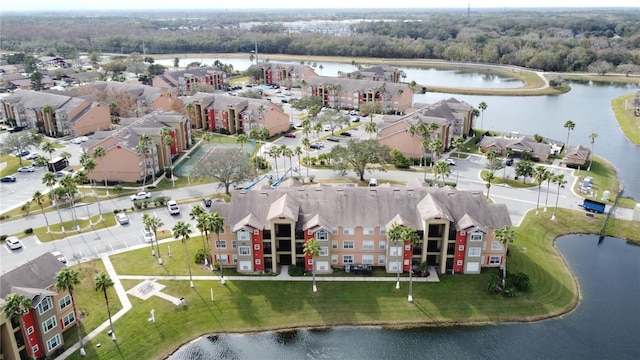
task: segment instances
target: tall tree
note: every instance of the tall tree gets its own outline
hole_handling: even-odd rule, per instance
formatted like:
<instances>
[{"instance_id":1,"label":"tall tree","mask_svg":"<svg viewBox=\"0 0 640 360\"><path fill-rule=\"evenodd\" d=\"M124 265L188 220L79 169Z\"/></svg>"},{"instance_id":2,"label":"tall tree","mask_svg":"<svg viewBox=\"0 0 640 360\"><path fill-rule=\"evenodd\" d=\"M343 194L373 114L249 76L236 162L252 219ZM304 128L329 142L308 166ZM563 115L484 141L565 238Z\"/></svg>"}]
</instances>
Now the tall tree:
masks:
<instances>
[{"instance_id":1,"label":"tall tree","mask_svg":"<svg viewBox=\"0 0 640 360\"><path fill-rule=\"evenodd\" d=\"M242 149L245 143L246 144L248 140L247 136L244 134L239 134L238 136L237 134L236 142L238 142L241 146Z\"/></svg>"},{"instance_id":2,"label":"tall tree","mask_svg":"<svg viewBox=\"0 0 640 360\"><path fill-rule=\"evenodd\" d=\"M43 176L42 183L49 188L49 195L56 208L59 218L62 232L64 232L64 227L63 222L60 211L58 202L56 200L54 188L58 181L54 173L49 172L45 172Z\"/></svg>"},{"instance_id":3,"label":"tall tree","mask_svg":"<svg viewBox=\"0 0 640 360\"><path fill-rule=\"evenodd\" d=\"M41 146L41 149L46 153L48 153L50 162L52 159L52 153L56 152L55 151L55 146L52 142L48 141L44 141Z\"/></svg>"},{"instance_id":4,"label":"tall tree","mask_svg":"<svg viewBox=\"0 0 640 360\"><path fill-rule=\"evenodd\" d=\"M105 299L108 315L112 340L115 341L117 340L113 326L107 290L115 285L114 283L107 273L102 272L95 277L95 283L94 287L95 291L102 291Z\"/></svg>"},{"instance_id":5,"label":"tall tree","mask_svg":"<svg viewBox=\"0 0 640 360\"><path fill-rule=\"evenodd\" d=\"M540 165L533 170L533 176L538 186L538 193L536 207L536 211L535 215L539 215L539 204L540 200L541 188L542 183L546 180L547 172L546 168L544 166Z\"/></svg>"},{"instance_id":6,"label":"tall tree","mask_svg":"<svg viewBox=\"0 0 640 360\"><path fill-rule=\"evenodd\" d=\"M183 221L178 221L173 228L173 234L175 238L179 238L182 243L184 248L187 265L189 273L190 283L190 287L193 288L194 286L190 264L189 256L188 252L187 243L190 237L192 231L188 223L186 223Z\"/></svg>"},{"instance_id":7,"label":"tall tree","mask_svg":"<svg viewBox=\"0 0 640 360\"><path fill-rule=\"evenodd\" d=\"M219 235L223 230L224 232L224 227L225 219L218 214L217 212L209 213L208 220L208 226L210 230L216 234L216 247L218 250L218 263L220 268L221 278L221 284L224 285L225 281L223 271L223 264L221 260L221 249Z\"/></svg>"},{"instance_id":8,"label":"tall tree","mask_svg":"<svg viewBox=\"0 0 640 360\"><path fill-rule=\"evenodd\" d=\"M547 212L548 196L549 198L550 186L551 182L552 182L555 175L552 171L548 170L547 169L545 176L545 180L547 183L547 190L545 198L544 209L543 207L543 212Z\"/></svg>"},{"instance_id":9,"label":"tall tree","mask_svg":"<svg viewBox=\"0 0 640 360\"><path fill-rule=\"evenodd\" d=\"M306 256L311 257L312 263L312 274L313 280L312 291L317 293L316 278L316 259L319 255L321 249L319 244L315 237L308 240L304 243L303 251Z\"/></svg>"},{"instance_id":10,"label":"tall tree","mask_svg":"<svg viewBox=\"0 0 640 360\"><path fill-rule=\"evenodd\" d=\"M590 161L589 164L587 171L591 171L592 162L593 162L594 151L594 147L595 139L597 138L598 134L596 133L591 133L589 136L591 147Z\"/></svg>"},{"instance_id":11,"label":"tall tree","mask_svg":"<svg viewBox=\"0 0 640 360\"><path fill-rule=\"evenodd\" d=\"M78 315L76 299L75 294L75 287L80 284L79 274L77 270L68 267L64 267L57 273L55 287L59 290L67 290L72 300L72 305L74 317L76 321L76 325L77 333L80 345L80 354L83 356L87 355L85 351L82 337L80 320Z\"/></svg>"},{"instance_id":12,"label":"tall tree","mask_svg":"<svg viewBox=\"0 0 640 360\"><path fill-rule=\"evenodd\" d=\"M366 124L364 129L367 134L370 134L370 138L372 134L376 134L376 139L377 137L377 124L373 122L370 122Z\"/></svg>"},{"instance_id":13,"label":"tall tree","mask_svg":"<svg viewBox=\"0 0 640 360\"><path fill-rule=\"evenodd\" d=\"M410 253L412 254L414 248L419 244L420 240L419 236L415 230L409 227L405 227L402 231L401 237L404 244L409 243L410 247ZM413 303L412 289L413 291L412 284L413 262L410 257L409 264L409 276L410 274L408 301Z\"/></svg>"},{"instance_id":14,"label":"tall tree","mask_svg":"<svg viewBox=\"0 0 640 360\"><path fill-rule=\"evenodd\" d=\"M59 182L61 191L63 191L66 197L70 200L71 208L71 212L75 229L79 228L78 227L77 222L77 217L75 213L75 196L77 192L77 184L75 178L69 174L65 174L60 178Z\"/></svg>"},{"instance_id":15,"label":"tall tree","mask_svg":"<svg viewBox=\"0 0 640 360\"><path fill-rule=\"evenodd\" d=\"M403 244L402 241L403 227L397 223L393 223L389 229L387 229L387 238L389 242L392 242L396 251L397 269L396 289L400 289L400 272L403 265L403 247L399 247L397 246Z\"/></svg>"},{"instance_id":16,"label":"tall tree","mask_svg":"<svg viewBox=\"0 0 640 360\"><path fill-rule=\"evenodd\" d=\"M503 272L502 285L504 289L505 284L506 274L506 259L508 252L508 245L514 242L516 238L515 232L512 228L508 227L501 227L503 228L494 229L494 238L502 244L504 248L504 255L502 264Z\"/></svg>"},{"instance_id":17,"label":"tall tree","mask_svg":"<svg viewBox=\"0 0 640 360\"><path fill-rule=\"evenodd\" d=\"M51 232L50 231L50 226L44 210L44 195L38 190L36 190L32 196L32 201L36 202L39 205L43 215L44 216L47 227L47 233Z\"/></svg>"},{"instance_id":18,"label":"tall tree","mask_svg":"<svg viewBox=\"0 0 640 360\"><path fill-rule=\"evenodd\" d=\"M569 144L569 140L570 132L574 130L575 128L575 124L573 121L569 120L567 120L564 125L564 129L565 127L567 130L567 138L565 146L565 151L566 149L566 148Z\"/></svg>"},{"instance_id":19,"label":"tall tree","mask_svg":"<svg viewBox=\"0 0 640 360\"><path fill-rule=\"evenodd\" d=\"M487 202L489 200L491 183L495 178L495 177L494 173L488 171L484 173L481 175L483 181L485 181L485 185L487 189L487 193L486 198Z\"/></svg>"},{"instance_id":20,"label":"tall tree","mask_svg":"<svg viewBox=\"0 0 640 360\"><path fill-rule=\"evenodd\" d=\"M341 174L345 174L349 170L353 170L357 175L361 181L364 181L364 175L367 170L371 171L374 169L381 171L385 171L384 167L390 160L390 150L388 146L379 144L376 140L372 139L360 140L357 139L348 141L347 146L343 147L339 145L334 146L329 153L333 163L332 167Z\"/></svg>"},{"instance_id":21,"label":"tall tree","mask_svg":"<svg viewBox=\"0 0 640 360\"><path fill-rule=\"evenodd\" d=\"M434 169L434 173L436 176L436 180L439 175L441 178L441 186L444 186L445 182L445 177L448 177L451 173L451 165L448 163L444 161L438 161L435 165L433 171Z\"/></svg>"},{"instance_id":22,"label":"tall tree","mask_svg":"<svg viewBox=\"0 0 640 360\"><path fill-rule=\"evenodd\" d=\"M32 306L32 300L22 295L13 293L8 295L5 299L4 312L11 321L19 320L23 329L23 335L26 339L28 347L27 353L30 354L31 359L36 359L30 337L26 332L27 328L23 318L23 316L28 314Z\"/></svg>"},{"instance_id":23,"label":"tall tree","mask_svg":"<svg viewBox=\"0 0 640 360\"><path fill-rule=\"evenodd\" d=\"M135 148L137 154L143 157L143 161L144 165L143 166L144 172L143 183L142 187L145 188L146 184L146 180L148 176L148 169L146 161L150 151L150 142L151 140L149 136L145 134L143 134L139 137L137 146Z\"/></svg>"},{"instance_id":24,"label":"tall tree","mask_svg":"<svg viewBox=\"0 0 640 360\"><path fill-rule=\"evenodd\" d=\"M98 146L94 148L93 155L92 155L94 159L97 158L100 163L102 170L103 178L105 187L107 192L107 196L109 196L109 189L107 183L106 175L106 170L103 163L103 159L106 155L106 150L103 146Z\"/></svg>"},{"instance_id":25,"label":"tall tree","mask_svg":"<svg viewBox=\"0 0 640 360\"><path fill-rule=\"evenodd\" d=\"M231 194L229 190L230 186L242 183L255 177L256 171L255 166L251 163L249 155L240 149L225 149L202 157L192 169L190 175L196 178L210 178L218 181L218 187L225 187L225 194Z\"/></svg>"},{"instance_id":26,"label":"tall tree","mask_svg":"<svg viewBox=\"0 0 640 360\"><path fill-rule=\"evenodd\" d=\"M465 144L465 139L461 136L457 136L459 137L454 138L452 142L453 147L456 149L458 156L459 159L461 156L461 151Z\"/></svg>"},{"instance_id":27,"label":"tall tree","mask_svg":"<svg viewBox=\"0 0 640 360\"><path fill-rule=\"evenodd\" d=\"M98 207L99 213L99 221L103 221L101 209L100 197L96 189L95 181L94 181L92 176L90 176L95 169L97 165L93 158L92 159L88 153L83 153L81 156L81 164L84 168L88 175L90 184L92 188Z\"/></svg>"},{"instance_id":28,"label":"tall tree","mask_svg":"<svg viewBox=\"0 0 640 360\"><path fill-rule=\"evenodd\" d=\"M7 134L0 143L0 152L4 154L14 153L21 154L25 150L36 144L35 137L32 136L30 132L22 131L23 132L13 133ZM20 166L22 166L22 156L18 156Z\"/></svg>"},{"instance_id":29,"label":"tall tree","mask_svg":"<svg viewBox=\"0 0 640 360\"><path fill-rule=\"evenodd\" d=\"M481 113L481 129L484 130L483 123L484 116L484 112L487 108L488 107L486 103L483 101L479 104L478 108L480 109Z\"/></svg>"},{"instance_id":30,"label":"tall tree","mask_svg":"<svg viewBox=\"0 0 640 360\"><path fill-rule=\"evenodd\" d=\"M278 157L280 156L280 152L281 153L279 148L275 146L271 146L268 151L268 155L274 158L274 161L276 173L276 178L279 178L278 163Z\"/></svg>"},{"instance_id":31,"label":"tall tree","mask_svg":"<svg viewBox=\"0 0 640 360\"><path fill-rule=\"evenodd\" d=\"M553 177L553 182L558 185L557 186L557 191L556 202L552 217L551 218L552 221L555 221L556 217L556 212L558 207L559 193L561 188L564 188L564 186L567 182L567 180L564 180L564 174L558 174Z\"/></svg>"},{"instance_id":32,"label":"tall tree","mask_svg":"<svg viewBox=\"0 0 640 360\"><path fill-rule=\"evenodd\" d=\"M157 232L160 227L164 226L164 224L160 218L156 216L152 216L148 214L143 214L142 217L143 224L146 228L154 233L155 242L157 249L158 264L163 266L163 261L161 257L159 244L157 236ZM152 257L154 254L154 249L153 251L154 243L152 240L151 244L152 252Z\"/></svg>"}]
</instances>

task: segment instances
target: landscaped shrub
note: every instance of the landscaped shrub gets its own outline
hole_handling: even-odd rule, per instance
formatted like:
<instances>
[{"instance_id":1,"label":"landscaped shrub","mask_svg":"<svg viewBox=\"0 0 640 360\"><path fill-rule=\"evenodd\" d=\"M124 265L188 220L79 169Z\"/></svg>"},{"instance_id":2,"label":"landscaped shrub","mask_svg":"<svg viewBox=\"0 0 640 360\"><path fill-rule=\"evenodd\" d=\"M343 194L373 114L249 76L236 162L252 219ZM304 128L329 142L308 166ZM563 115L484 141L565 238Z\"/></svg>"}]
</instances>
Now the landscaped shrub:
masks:
<instances>
[{"instance_id":1,"label":"landscaped shrub","mask_svg":"<svg viewBox=\"0 0 640 360\"><path fill-rule=\"evenodd\" d=\"M119 209L114 209L113 212L115 214L117 214L122 211Z\"/></svg>"},{"instance_id":2,"label":"landscaped shrub","mask_svg":"<svg viewBox=\"0 0 640 360\"><path fill-rule=\"evenodd\" d=\"M195 263L199 264L203 264L206 256L206 253L204 249L198 249L195 254L194 256L195 260Z\"/></svg>"},{"instance_id":3,"label":"landscaped shrub","mask_svg":"<svg viewBox=\"0 0 640 360\"><path fill-rule=\"evenodd\" d=\"M28 235L33 233L33 229L32 228L28 228L24 230L24 233Z\"/></svg>"},{"instance_id":4,"label":"landscaped shrub","mask_svg":"<svg viewBox=\"0 0 640 360\"><path fill-rule=\"evenodd\" d=\"M0 235L0 241L3 241L4 242L8 236L6 235Z\"/></svg>"},{"instance_id":5,"label":"landscaped shrub","mask_svg":"<svg viewBox=\"0 0 640 360\"><path fill-rule=\"evenodd\" d=\"M526 292L530 291L531 287L531 283L529 277L525 273L519 272L520 273L512 274L508 273L507 278L507 287L512 286L518 291L522 292Z\"/></svg>"},{"instance_id":6,"label":"landscaped shrub","mask_svg":"<svg viewBox=\"0 0 640 360\"><path fill-rule=\"evenodd\" d=\"M296 266L292 266L290 267L288 272L290 276L303 276L305 272L304 269L304 268Z\"/></svg>"}]
</instances>

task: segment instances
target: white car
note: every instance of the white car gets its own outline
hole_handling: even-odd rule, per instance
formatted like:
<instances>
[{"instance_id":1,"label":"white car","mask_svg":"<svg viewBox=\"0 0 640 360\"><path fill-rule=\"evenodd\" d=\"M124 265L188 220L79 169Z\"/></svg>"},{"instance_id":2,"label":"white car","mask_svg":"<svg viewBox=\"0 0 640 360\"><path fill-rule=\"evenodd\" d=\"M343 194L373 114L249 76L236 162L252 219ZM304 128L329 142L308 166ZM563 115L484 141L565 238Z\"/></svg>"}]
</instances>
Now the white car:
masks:
<instances>
[{"instance_id":1,"label":"white car","mask_svg":"<svg viewBox=\"0 0 640 360\"><path fill-rule=\"evenodd\" d=\"M180 214L180 209L176 201L172 200L171 200L167 202L167 206L168 210L171 215L175 215Z\"/></svg>"},{"instance_id":2,"label":"white car","mask_svg":"<svg viewBox=\"0 0 640 360\"><path fill-rule=\"evenodd\" d=\"M455 166L456 164L455 160L451 158L448 158L444 160L445 162L446 163L450 165Z\"/></svg>"},{"instance_id":3,"label":"white car","mask_svg":"<svg viewBox=\"0 0 640 360\"><path fill-rule=\"evenodd\" d=\"M18 172L34 172L35 170L36 169L32 166L26 166L18 169Z\"/></svg>"},{"instance_id":4,"label":"white car","mask_svg":"<svg viewBox=\"0 0 640 360\"><path fill-rule=\"evenodd\" d=\"M77 137L69 141L72 143L75 144L81 144L82 142L82 141L81 137Z\"/></svg>"},{"instance_id":5,"label":"white car","mask_svg":"<svg viewBox=\"0 0 640 360\"><path fill-rule=\"evenodd\" d=\"M129 217L124 213L121 213L121 212L117 214L116 213L115 217L117 221L120 225L124 225L129 223L130 221Z\"/></svg>"},{"instance_id":6,"label":"white car","mask_svg":"<svg viewBox=\"0 0 640 360\"><path fill-rule=\"evenodd\" d=\"M151 194L147 192L137 192L139 193L130 196L131 201L140 200L151 198Z\"/></svg>"},{"instance_id":7,"label":"white car","mask_svg":"<svg viewBox=\"0 0 640 360\"><path fill-rule=\"evenodd\" d=\"M66 257L59 251L58 251L51 252L51 254L56 257L57 260L63 263L66 263L67 261Z\"/></svg>"},{"instance_id":8,"label":"white car","mask_svg":"<svg viewBox=\"0 0 640 360\"><path fill-rule=\"evenodd\" d=\"M154 233L150 230L145 228L142 232L143 234L144 241L147 243L151 243L155 241L155 237Z\"/></svg>"},{"instance_id":9,"label":"white car","mask_svg":"<svg viewBox=\"0 0 640 360\"><path fill-rule=\"evenodd\" d=\"M23 245L21 241L16 237L12 237L7 237L5 241L8 247L13 250L22 248Z\"/></svg>"},{"instance_id":10,"label":"white car","mask_svg":"<svg viewBox=\"0 0 640 360\"><path fill-rule=\"evenodd\" d=\"M35 160L39 155L39 153L37 152L32 152L24 158L27 160Z\"/></svg>"}]
</instances>

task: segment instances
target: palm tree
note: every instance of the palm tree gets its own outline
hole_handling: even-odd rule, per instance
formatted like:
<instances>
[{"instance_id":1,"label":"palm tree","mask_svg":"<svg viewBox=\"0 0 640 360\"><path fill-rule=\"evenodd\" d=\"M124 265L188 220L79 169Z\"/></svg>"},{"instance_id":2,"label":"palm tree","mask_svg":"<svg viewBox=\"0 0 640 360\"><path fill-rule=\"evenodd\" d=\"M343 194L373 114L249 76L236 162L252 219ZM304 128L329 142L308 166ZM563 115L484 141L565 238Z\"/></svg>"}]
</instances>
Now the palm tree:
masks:
<instances>
[{"instance_id":1,"label":"palm tree","mask_svg":"<svg viewBox=\"0 0 640 360\"><path fill-rule=\"evenodd\" d=\"M414 247L418 245L420 240L419 236L415 230L409 227L404 227L401 236L403 243L409 243L411 248L409 253L412 253ZM408 301L413 303L412 288L412 280L413 266L412 259L410 259L410 264L409 273L410 275Z\"/></svg>"},{"instance_id":2,"label":"palm tree","mask_svg":"<svg viewBox=\"0 0 640 360\"><path fill-rule=\"evenodd\" d=\"M461 136L457 136L459 137L454 138L452 142L453 147L455 148L458 154L458 158L462 157L460 153L465 144L465 139Z\"/></svg>"},{"instance_id":3,"label":"palm tree","mask_svg":"<svg viewBox=\"0 0 640 360\"><path fill-rule=\"evenodd\" d=\"M575 128L575 124L573 121L569 120L567 120L564 125L564 129L565 127L567 130L567 138L565 146L565 150L569 143L569 138L570 132L574 130Z\"/></svg>"},{"instance_id":4,"label":"palm tree","mask_svg":"<svg viewBox=\"0 0 640 360\"><path fill-rule=\"evenodd\" d=\"M206 224L204 218L200 219L202 215L206 215L205 210L199 205L195 205L192 209L189 215L191 220L196 222L196 228L200 230L203 237L203 251L207 252L206 251L205 241L204 236L206 232ZM206 263L206 256L205 258L205 265Z\"/></svg>"},{"instance_id":5,"label":"palm tree","mask_svg":"<svg viewBox=\"0 0 640 360\"><path fill-rule=\"evenodd\" d=\"M494 173L488 171L482 174L482 177L483 182L484 180L486 184L485 185L487 189L487 193L486 198L487 202L489 199L489 195L490 191L491 183L495 178L495 177Z\"/></svg>"},{"instance_id":6,"label":"palm tree","mask_svg":"<svg viewBox=\"0 0 640 360\"><path fill-rule=\"evenodd\" d=\"M47 227L47 233L51 232L50 231L50 226L44 210L43 203L44 205L44 195L38 190L36 190L32 196L32 201L36 202L40 207L43 215L44 216Z\"/></svg>"},{"instance_id":7,"label":"palm tree","mask_svg":"<svg viewBox=\"0 0 640 360\"><path fill-rule=\"evenodd\" d=\"M72 154L71 153L67 151L63 151L60 155L60 157L61 157L66 160L70 159L72 156Z\"/></svg>"},{"instance_id":8,"label":"palm tree","mask_svg":"<svg viewBox=\"0 0 640 360\"><path fill-rule=\"evenodd\" d=\"M55 150L55 145L51 142L50 141L46 141L42 143L41 148L44 152L49 154L50 162L52 159L52 153L54 153L56 149Z\"/></svg>"},{"instance_id":9,"label":"palm tree","mask_svg":"<svg viewBox=\"0 0 640 360\"><path fill-rule=\"evenodd\" d=\"M451 165L448 163L444 161L439 161L435 164L434 169L434 173L436 176L436 180L438 175L440 175L442 180L441 185L442 186L444 186L445 181L445 177L448 177L451 173Z\"/></svg>"},{"instance_id":10,"label":"palm tree","mask_svg":"<svg viewBox=\"0 0 640 360\"><path fill-rule=\"evenodd\" d=\"M539 207L541 188L542 183L545 181L547 171L545 167L541 165L540 165L533 169L533 177L537 183L538 185L538 194L536 206L536 211L535 215L539 215Z\"/></svg>"},{"instance_id":11,"label":"palm tree","mask_svg":"<svg viewBox=\"0 0 640 360\"><path fill-rule=\"evenodd\" d=\"M93 158L98 158L102 169L104 184L107 192L107 196L109 196L109 189L107 185L107 180L105 174L105 170L106 170L103 165L102 160L106 155L106 150L102 146L98 146L94 148L93 154Z\"/></svg>"},{"instance_id":12,"label":"palm tree","mask_svg":"<svg viewBox=\"0 0 640 360\"><path fill-rule=\"evenodd\" d=\"M169 159L169 166L172 170L172 160L171 151L170 147L174 144L174 139L171 135L171 130L169 127L165 126L160 129L159 135L161 141L161 145L163 160L166 168L166 160Z\"/></svg>"},{"instance_id":13,"label":"palm tree","mask_svg":"<svg viewBox=\"0 0 640 360\"><path fill-rule=\"evenodd\" d=\"M313 283L312 288L313 292L317 292L316 279L315 275L316 271L316 265L315 260L319 255L321 249L319 244L315 237L305 241L303 251L306 256L311 257L312 263L312 271Z\"/></svg>"},{"instance_id":14,"label":"palm tree","mask_svg":"<svg viewBox=\"0 0 640 360\"><path fill-rule=\"evenodd\" d=\"M377 137L377 124L372 122L368 122L370 123L366 123L364 130L368 135L369 133L371 138L371 134L376 134L376 139Z\"/></svg>"},{"instance_id":15,"label":"palm tree","mask_svg":"<svg viewBox=\"0 0 640 360\"><path fill-rule=\"evenodd\" d=\"M479 104L478 108L480 109L481 113L481 129L484 130L483 124L484 112L487 108L488 107L486 103L483 101Z\"/></svg>"},{"instance_id":16,"label":"palm tree","mask_svg":"<svg viewBox=\"0 0 640 360\"><path fill-rule=\"evenodd\" d=\"M543 212L547 212L547 207L548 199L549 195L550 185L555 175L552 171L548 170L547 169L545 176L545 181L547 181L547 190L545 200L544 209L543 207Z\"/></svg>"},{"instance_id":17,"label":"palm tree","mask_svg":"<svg viewBox=\"0 0 640 360\"><path fill-rule=\"evenodd\" d=\"M280 150L279 147L273 146L271 147L270 147L268 151L268 155L274 158L275 167L276 171L276 178L280 177L279 176L279 174L277 160L280 154Z\"/></svg>"},{"instance_id":18,"label":"palm tree","mask_svg":"<svg viewBox=\"0 0 640 360\"><path fill-rule=\"evenodd\" d=\"M434 158L432 162L436 162L439 157L439 156L443 150L443 145L444 147L443 141L439 138L435 138L429 142L429 149L434 157Z\"/></svg>"},{"instance_id":19,"label":"palm tree","mask_svg":"<svg viewBox=\"0 0 640 360\"><path fill-rule=\"evenodd\" d=\"M248 139L246 135L244 134L239 134L237 137L236 141L241 144L241 148L243 148L244 144L247 143Z\"/></svg>"},{"instance_id":20,"label":"palm tree","mask_svg":"<svg viewBox=\"0 0 640 360\"><path fill-rule=\"evenodd\" d=\"M402 226L394 222L387 231L387 239L391 242L393 242L393 244L397 251L398 243L400 245L402 238L402 234L403 230ZM400 280L399 282L400 274L400 270L402 267L403 259L403 255L402 251L398 251L399 252L395 255L400 258L400 260L397 269L396 289L400 289Z\"/></svg>"},{"instance_id":21,"label":"palm tree","mask_svg":"<svg viewBox=\"0 0 640 360\"><path fill-rule=\"evenodd\" d=\"M303 151L301 146L296 146L296 147L293 151L293 153L297 156L298 160L298 168L300 168L301 164L301 155Z\"/></svg>"},{"instance_id":22,"label":"palm tree","mask_svg":"<svg viewBox=\"0 0 640 360\"><path fill-rule=\"evenodd\" d=\"M555 184L559 185L558 186L557 190L556 203L553 214L551 218L552 221L555 221L556 217L556 212L558 207L559 193L560 189L565 187L564 186L567 182L567 180L564 180L564 174L558 174L554 176L552 180Z\"/></svg>"},{"instance_id":23,"label":"palm tree","mask_svg":"<svg viewBox=\"0 0 640 360\"><path fill-rule=\"evenodd\" d=\"M590 141L591 145L590 163L589 164L587 171L591 171L592 162L593 162L594 151L594 147L595 139L597 138L598 134L596 133L591 133L589 136Z\"/></svg>"},{"instance_id":24,"label":"palm tree","mask_svg":"<svg viewBox=\"0 0 640 360\"><path fill-rule=\"evenodd\" d=\"M311 143L308 137L304 137L302 140L302 143L305 149L307 156L307 164L305 164L306 168L306 174L307 180L309 177L309 168L310 164L308 163L309 155L309 150Z\"/></svg>"},{"instance_id":25,"label":"palm tree","mask_svg":"<svg viewBox=\"0 0 640 360\"><path fill-rule=\"evenodd\" d=\"M83 153L81 157L81 164L87 172L87 174L91 174L91 172L96 169L97 164L87 153ZM91 177L89 181L92 188L98 206L99 214L99 221L103 221L101 210L100 198L97 192L95 182Z\"/></svg>"},{"instance_id":26,"label":"palm tree","mask_svg":"<svg viewBox=\"0 0 640 360\"><path fill-rule=\"evenodd\" d=\"M143 156L143 161L144 165L143 166L144 170L143 185L143 189L146 185L146 181L148 173L147 168L146 159L149 152L150 147L149 142L150 139L148 135L144 134L139 137L137 146L135 148L136 152L139 156Z\"/></svg>"},{"instance_id":27,"label":"palm tree","mask_svg":"<svg viewBox=\"0 0 640 360\"><path fill-rule=\"evenodd\" d=\"M4 311L7 316L12 322L19 318L23 329L23 335L26 339L29 347L27 351L31 354L32 359L36 359L35 355L32 351L33 347L31 343L31 339L26 332L26 325L24 322L23 316L28 314L32 306L32 300L22 295L11 293L5 298L5 302Z\"/></svg>"},{"instance_id":28,"label":"palm tree","mask_svg":"<svg viewBox=\"0 0 640 360\"><path fill-rule=\"evenodd\" d=\"M63 267L56 275L56 280L55 287L59 290L67 290L72 300L72 304L74 316L76 320L76 325L77 333L80 345L80 352L83 357L86 353L85 352L81 331L81 328L77 310L76 299L74 293L74 287L80 284L79 275L78 271L72 268L67 267Z\"/></svg>"},{"instance_id":29,"label":"palm tree","mask_svg":"<svg viewBox=\"0 0 640 360\"><path fill-rule=\"evenodd\" d=\"M156 216L151 216L148 214L142 214L142 220L145 227L150 230L153 231L156 242L158 258L158 264L163 266L163 261L160 254L160 249L157 237L157 230L161 227L165 225L160 218ZM152 257L154 254L154 249L153 251L154 244L152 240L151 244L152 252Z\"/></svg>"},{"instance_id":30,"label":"palm tree","mask_svg":"<svg viewBox=\"0 0 640 360\"><path fill-rule=\"evenodd\" d=\"M219 251L218 256L218 263L220 268L221 278L221 284L224 285L225 281L223 273L223 267L221 259L221 251L219 235L224 229L224 225L225 219L216 212L214 212L209 215L208 223L209 221L209 230L216 233L216 247Z\"/></svg>"},{"instance_id":31,"label":"palm tree","mask_svg":"<svg viewBox=\"0 0 640 360\"><path fill-rule=\"evenodd\" d=\"M116 337L115 332L113 326L107 291L107 289L114 286L114 283L107 273L102 272L95 277L95 283L94 287L95 291L102 291L105 299L108 315L109 321L112 340L116 342Z\"/></svg>"},{"instance_id":32,"label":"palm tree","mask_svg":"<svg viewBox=\"0 0 640 360\"><path fill-rule=\"evenodd\" d=\"M71 205L71 212L74 223L74 228L77 228L77 218L75 215L75 195L77 192L77 188L75 179L71 175L67 174L60 178L59 182L61 187L64 191L64 194L69 198Z\"/></svg>"},{"instance_id":33,"label":"palm tree","mask_svg":"<svg viewBox=\"0 0 640 360\"><path fill-rule=\"evenodd\" d=\"M57 183L57 179L54 173L50 172L46 172L43 176L42 183L46 185L49 189L49 195L55 205L57 212L59 216L61 227L62 232L64 233L64 229L63 222L60 211L58 202L56 201L55 196L54 187Z\"/></svg>"},{"instance_id":34,"label":"palm tree","mask_svg":"<svg viewBox=\"0 0 640 360\"><path fill-rule=\"evenodd\" d=\"M173 234L175 238L180 238L184 248L187 265L189 273L190 281L190 287L193 288L195 284L193 283L188 252L187 243L190 237L189 235L193 232L192 231L189 225L183 221L179 220L173 228Z\"/></svg>"},{"instance_id":35,"label":"palm tree","mask_svg":"<svg viewBox=\"0 0 640 360\"><path fill-rule=\"evenodd\" d=\"M504 288L505 284L506 274L506 259L508 251L508 244L513 243L516 237L515 233L513 229L509 227L502 227L504 228L494 229L494 236L497 241L500 241L504 248L504 257L502 266L503 270L502 287Z\"/></svg>"},{"instance_id":36,"label":"palm tree","mask_svg":"<svg viewBox=\"0 0 640 360\"><path fill-rule=\"evenodd\" d=\"M203 212L197 216L196 221L196 227L201 231L201 235L203 244L204 264L208 266L209 254L207 251L207 247L206 245L209 237L210 223L210 214Z\"/></svg>"}]
</instances>

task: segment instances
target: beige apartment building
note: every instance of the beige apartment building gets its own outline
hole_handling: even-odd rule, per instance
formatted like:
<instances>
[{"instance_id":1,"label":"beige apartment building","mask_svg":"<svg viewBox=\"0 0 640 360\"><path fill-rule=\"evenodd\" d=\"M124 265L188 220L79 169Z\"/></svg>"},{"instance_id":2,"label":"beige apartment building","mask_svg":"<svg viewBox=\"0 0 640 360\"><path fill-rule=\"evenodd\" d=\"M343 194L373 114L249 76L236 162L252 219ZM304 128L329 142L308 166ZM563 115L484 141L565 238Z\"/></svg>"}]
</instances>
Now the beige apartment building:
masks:
<instances>
[{"instance_id":1,"label":"beige apartment building","mask_svg":"<svg viewBox=\"0 0 640 360\"><path fill-rule=\"evenodd\" d=\"M199 84L211 86L216 90L224 89L226 80L225 73L220 69L216 67L194 67L185 70L171 71L166 71L161 75L156 75L152 80L152 86L158 88L171 92L179 96L184 96L189 95L194 86Z\"/></svg>"},{"instance_id":2,"label":"beige apartment building","mask_svg":"<svg viewBox=\"0 0 640 360\"><path fill-rule=\"evenodd\" d=\"M309 78L318 76L314 69L307 65L297 64L274 63L270 62L262 62L256 65L261 71L261 75L260 79L254 79L256 82L263 83L267 85L277 85L289 87L295 86L299 86L302 81Z\"/></svg>"},{"instance_id":3,"label":"beige apartment building","mask_svg":"<svg viewBox=\"0 0 640 360\"><path fill-rule=\"evenodd\" d=\"M315 237L321 246L320 256L316 260L316 272L329 274L333 269L361 265L384 267L387 272L406 271L424 262L436 267L438 272L477 274L482 268L497 267L503 264L507 249L494 239L494 229L512 225L505 204L488 204L481 192L456 190L451 188L424 187L417 182L406 186L353 187L295 186L233 192L230 203L214 203L210 211L217 211L225 220L225 228L216 247L216 234L210 234L212 256L224 266L235 268L240 272L278 272L281 265L296 265L310 269L313 261L303 254L304 242ZM416 229L421 243L413 249L409 244L388 242L387 231L394 224Z\"/></svg>"}]
</instances>

